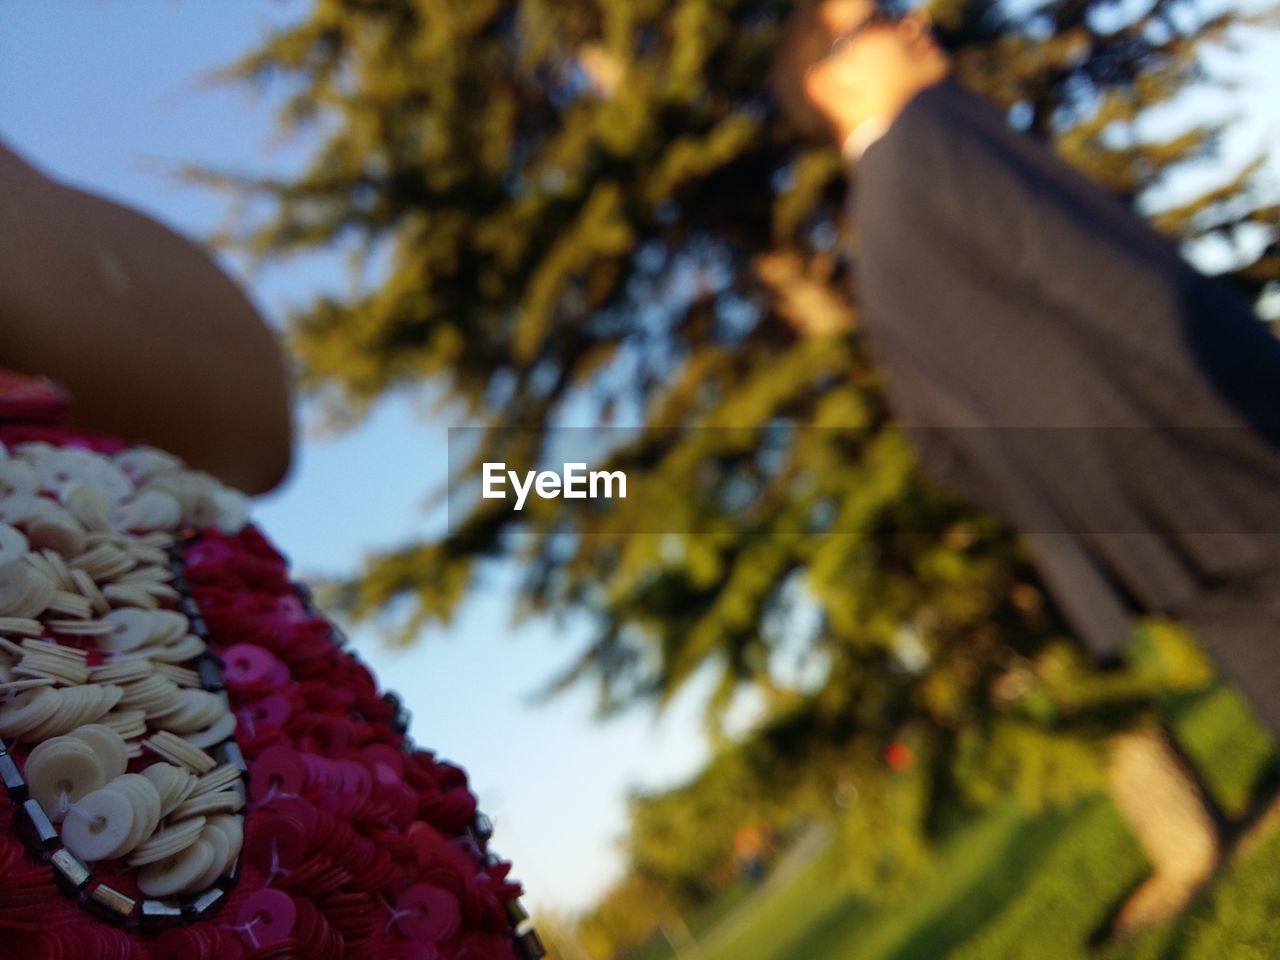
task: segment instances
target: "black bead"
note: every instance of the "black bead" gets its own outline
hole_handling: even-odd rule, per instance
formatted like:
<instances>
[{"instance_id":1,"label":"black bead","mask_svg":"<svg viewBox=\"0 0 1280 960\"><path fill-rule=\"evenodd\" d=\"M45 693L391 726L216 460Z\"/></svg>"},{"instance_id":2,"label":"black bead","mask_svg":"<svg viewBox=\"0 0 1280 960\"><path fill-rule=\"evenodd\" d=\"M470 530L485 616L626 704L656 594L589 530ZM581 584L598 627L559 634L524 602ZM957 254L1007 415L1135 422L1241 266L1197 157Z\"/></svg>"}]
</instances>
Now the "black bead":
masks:
<instances>
[{"instance_id":1,"label":"black bead","mask_svg":"<svg viewBox=\"0 0 1280 960\"><path fill-rule=\"evenodd\" d=\"M56 884L62 892L68 896L76 898L92 879L92 870L65 848L60 848L52 854L50 859Z\"/></svg>"},{"instance_id":2,"label":"black bead","mask_svg":"<svg viewBox=\"0 0 1280 960\"><path fill-rule=\"evenodd\" d=\"M249 771L240 749L234 740L230 739L221 744L215 752L215 758L221 763L230 764L234 766L240 771L242 780L247 780Z\"/></svg>"},{"instance_id":3,"label":"black bead","mask_svg":"<svg viewBox=\"0 0 1280 960\"><path fill-rule=\"evenodd\" d=\"M402 734L406 733L411 723L412 717L412 712L406 709L401 709L395 716L392 723L392 728L398 733Z\"/></svg>"},{"instance_id":4,"label":"black bead","mask_svg":"<svg viewBox=\"0 0 1280 960\"><path fill-rule=\"evenodd\" d=\"M293 585L295 593L304 608L308 614L314 615L316 610L314 600L314 595L309 585L302 582L295 582Z\"/></svg>"},{"instance_id":5,"label":"black bead","mask_svg":"<svg viewBox=\"0 0 1280 960\"><path fill-rule=\"evenodd\" d=\"M504 906L512 931L518 934L522 932L524 927L530 920L530 916L519 899L506 900Z\"/></svg>"},{"instance_id":6,"label":"black bead","mask_svg":"<svg viewBox=\"0 0 1280 960\"><path fill-rule=\"evenodd\" d=\"M190 922L198 922L206 920L213 916L223 905L227 898L227 891L218 887L212 887L186 903L183 908L184 919Z\"/></svg>"},{"instance_id":7,"label":"black bead","mask_svg":"<svg viewBox=\"0 0 1280 960\"><path fill-rule=\"evenodd\" d=\"M225 685L221 668L214 657L207 655L201 655L197 660L197 670L202 688L208 691L219 691L224 689Z\"/></svg>"},{"instance_id":8,"label":"black bead","mask_svg":"<svg viewBox=\"0 0 1280 960\"><path fill-rule=\"evenodd\" d=\"M208 641L209 637L209 630L206 622L202 616L198 613L188 615L189 625L190 632L202 640Z\"/></svg>"},{"instance_id":9,"label":"black bead","mask_svg":"<svg viewBox=\"0 0 1280 960\"><path fill-rule=\"evenodd\" d=\"M472 824L472 829L478 840L482 843L486 842L493 836L494 830L492 822L488 816L481 812L477 811Z\"/></svg>"},{"instance_id":10,"label":"black bead","mask_svg":"<svg viewBox=\"0 0 1280 960\"><path fill-rule=\"evenodd\" d=\"M26 799L28 792L27 785L12 756L6 753L0 755L0 779L12 800L16 803Z\"/></svg>"},{"instance_id":11,"label":"black bead","mask_svg":"<svg viewBox=\"0 0 1280 960\"><path fill-rule=\"evenodd\" d=\"M27 799L18 809L16 817L19 833L32 856L40 860L47 860L51 851L59 845L59 837L53 825L37 800Z\"/></svg>"},{"instance_id":12,"label":"black bead","mask_svg":"<svg viewBox=\"0 0 1280 960\"><path fill-rule=\"evenodd\" d=\"M522 960L539 960L547 956L547 952L536 930L530 929L516 939L516 946Z\"/></svg>"},{"instance_id":13,"label":"black bead","mask_svg":"<svg viewBox=\"0 0 1280 960\"><path fill-rule=\"evenodd\" d=\"M171 574L170 585L184 597L190 596L190 585L185 573L185 566L180 562L175 562L170 565Z\"/></svg>"},{"instance_id":14,"label":"black bead","mask_svg":"<svg viewBox=\"0 0 1280 960\"><path fill-rule=\"evenodd\" d=\"M146 932L159 932L183 924L182 906L177 901L145 899L142 903L139 913L141 929Z\"/></svg>"},{"instance_id":15,"label":"black bead","mask_svg":"<svg viewBox=\"0 0 1280 960\"><path fill-rule=\"evenodd\" d=\"M243 852L241 852L226 869L216 882L217 886L230 891L239 881L242 869Z\"/></svg>"}]
</instances>

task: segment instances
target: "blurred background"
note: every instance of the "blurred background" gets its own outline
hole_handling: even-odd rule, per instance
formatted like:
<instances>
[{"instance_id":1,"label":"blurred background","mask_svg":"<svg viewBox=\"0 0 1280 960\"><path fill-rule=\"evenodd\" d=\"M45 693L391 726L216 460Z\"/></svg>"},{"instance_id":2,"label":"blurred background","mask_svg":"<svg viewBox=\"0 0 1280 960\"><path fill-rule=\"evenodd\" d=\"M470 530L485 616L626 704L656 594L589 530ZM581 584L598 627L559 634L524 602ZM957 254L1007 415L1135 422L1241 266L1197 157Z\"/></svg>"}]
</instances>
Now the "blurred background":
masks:
<instances>
[{"instance_id":1,"label":"blurred background","mask_svg":"<svg viewBox=\"0 0 1280 960\"><path fill-rule=\"evenodd\" d=\"M1177 624L1144 622L1125 664L1102 672L1080 652L1009 532L922 481L892 421L860 340L836 230L844 181L834 149L797 140L769 103L762 81L790 3L755 0L240 0L135 3L50 1L0 4L0 136L50 173L141 208L184 232L209 239L291 344L305 432L289 483L257 504L257 521L347 625L360 654L413 711L412 737L466 767L554 955L569 960L867 960L1264 957L1280 954L1280 817L1271 813L1280 775L1274 745ZM1264 322L1280 315L1280 38L1272 5L1133 0L981 3L940 0L929 5L966 81L1177 238L1200 269L1223 275L1254 299ZM649 481L639 495L594 514L551 500L518 514L444 496L482 460L544 465L567 430L599 430L615 465Z\"/></svg>"}]
</instances>

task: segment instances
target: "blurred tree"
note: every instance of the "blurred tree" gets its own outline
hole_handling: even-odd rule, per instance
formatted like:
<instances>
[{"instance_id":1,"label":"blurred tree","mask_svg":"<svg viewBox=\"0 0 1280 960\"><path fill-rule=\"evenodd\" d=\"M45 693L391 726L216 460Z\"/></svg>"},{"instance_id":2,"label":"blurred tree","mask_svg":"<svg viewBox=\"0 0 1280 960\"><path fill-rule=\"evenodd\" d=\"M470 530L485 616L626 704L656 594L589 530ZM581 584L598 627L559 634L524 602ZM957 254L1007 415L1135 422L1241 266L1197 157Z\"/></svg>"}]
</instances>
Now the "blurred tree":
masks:
<instances>
[{"instance_id":1,"label":"blurred tree","mask_svg":"<svg viewBox=\"0 0 1280 960\"><path fill-rule=\"evenodd\" d=\"M763 0L314 0L305 16L227 70L227 77L288 90L280 124L315 145L301 173L279 180L200 171L195 175L262 200L232 238L266 259L332 248L353 253L357 282L348 294L321 296L290 319L303 385L339 425L354 423L381 396L430 383L483 425L452 483L475 483L485 460L522 470L558 463L557 426L626 425L625 438L592 468L624 469L633 482L624 501L538 500L516 514L505 501L477 500L440 540L405 544L372 557L340 597L356 617L407 609L403 637L458 607L483 556L518 556L527 574L518 612L574 609L594 617L594 635L548 690L585 680L597 684L602 711L669 698L703 667L720 678L708 714L717 719L744 685L760 689L771 712L806 718L796 729L825 744L861 735L873 756L907 724L923 720L919 755L939 796L947 795L976 735L1006 757L1038 752L1073 727L1090 736L1144 710L1161 690L1205 682L1200 668L1102 676L1056 641L1065 630L1008 531L921 481L866 358L837 245L842 165L830 146L801 143L769 103L761 82L790 3ZM1059 0L1013 4L936 0L932 11L957 55L959 78L994 98L1018 124L1135 204L1182 166L1212 156L1219 129L1209 121L1153 137L1143 122L1206 77L1204 45L1233 43L1244 18L1187 0ZM1231 279L1256 298L1280 279L1275 229L1280 211L1249 165L1153 216L1160 229L1189 242L1262 232L1272 244L1241 260ZM994 737L1011 723L1050 734ZM803 683L787 666L807 657ZM816 613L806 630L795 626L802 610Z\"/></svg>"}]
</instances>

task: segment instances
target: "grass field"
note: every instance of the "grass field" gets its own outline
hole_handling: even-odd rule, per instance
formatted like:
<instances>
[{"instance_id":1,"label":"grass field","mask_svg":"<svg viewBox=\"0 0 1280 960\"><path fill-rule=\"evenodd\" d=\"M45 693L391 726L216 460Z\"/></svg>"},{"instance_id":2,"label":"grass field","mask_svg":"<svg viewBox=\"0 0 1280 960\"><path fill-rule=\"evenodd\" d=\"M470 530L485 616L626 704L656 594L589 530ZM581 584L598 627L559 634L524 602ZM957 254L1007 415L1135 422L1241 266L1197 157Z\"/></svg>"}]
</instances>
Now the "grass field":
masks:
<instances>
[{"instance_id":1,"label":"grass field","mask_svg":"<svg viewBox=\"0 0 1280 960\"><path fill-rule=\"evenodd\" d=\"M937 868L919 888L895 907L878 909L832 889L828 877L839 868L828 855L817 857L801 875L708 940L693 954L700 960L1088 960L1268 960L1280 956L1280 829L1274 829L1254 849L1227 868L1207 894L1180 920L1136 939L1090 948L1090 937L1115 904L1145 873L1144 859L1105 800L1098 797L1067 813L1029 821L1008 810L985 818L959 833L942 852Z\"/></svg>"},{"instance_id":2,"label":"grass field","mask_svg":"<svg viewBox=\"0 0 1280 960\"><path fill-rule=\"evenodd\" d=\"M1098 799L1065 813L1028 821L1010 809L982 819L956 834L943 849L936 867L918 887L891 907L874 907L831 883L840 874L839 853L834 846L813 861L793 882L738 916L734 926L715 936L698 952L701 960L757 960L849 958L860 960L922 960L945 957L969 960L1048 960L1080 956L1071 946L1085 943L1114 901L1137 882L1145 868L1143 858L1105 801Z\"/></svg>"},{"instance_id":3,"label":"grass field","mask_svg":"<svg viewBox=\"0 0 1280 960\"><path fill-rule=\"evenodd\" d=\"M1269 960L1280 957L1280 826L1262 829L1255 844L1226 866L1208 890L1176 921L1131 940L1090 944L1115 907L1149 870L1141 852L1105 797L1100 794L1066 810L1031 819L1011 806L970 822L955 831L940 848L932 868L914 888L888 906L868 903L840 881L845 850L831 843L781 882L772 884L745 901L735 895L735 908L712 924L698 923L698 944L681 951L678 960ZM1234 814L1244 808L1252 785L1271 758L1270 747L1233 696L1221 690L1183 705L1173 722L1180 740L1223 808Z\"/></svg>"}]
</instances>

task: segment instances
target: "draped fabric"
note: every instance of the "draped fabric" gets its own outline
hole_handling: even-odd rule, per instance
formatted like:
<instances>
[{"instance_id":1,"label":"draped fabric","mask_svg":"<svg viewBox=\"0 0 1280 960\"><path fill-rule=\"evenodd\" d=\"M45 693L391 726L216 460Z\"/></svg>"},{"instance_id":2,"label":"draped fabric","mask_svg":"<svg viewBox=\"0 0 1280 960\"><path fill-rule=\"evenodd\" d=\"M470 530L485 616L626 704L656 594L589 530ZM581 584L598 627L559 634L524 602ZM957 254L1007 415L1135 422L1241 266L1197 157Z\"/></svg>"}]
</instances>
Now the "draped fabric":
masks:
<instances>
[{"instance_id":1,"label":"draped fabric","mask_svg":"<svg viewBox=\"0 0 1280 960\"><path fill-rule=\"evenodd\" d=\"M1053 596L1087 647L1100 657L1112 656L1125 642L1135 613L1181 614L1224 586L1280 567L1280 343L1226 282L1203 275L1186 262L1176 246L1118 200L1034 139L1015 132L992 104L950 78L917 93L882 138L871 144L854 170L847 211L855 282L868 346L884 373L890 400L928 475L1009 521L1023 534ZM1216 653L1230 659L1233 645L1259 642L1226 634Z\"/></svg>"}]
</instances>

